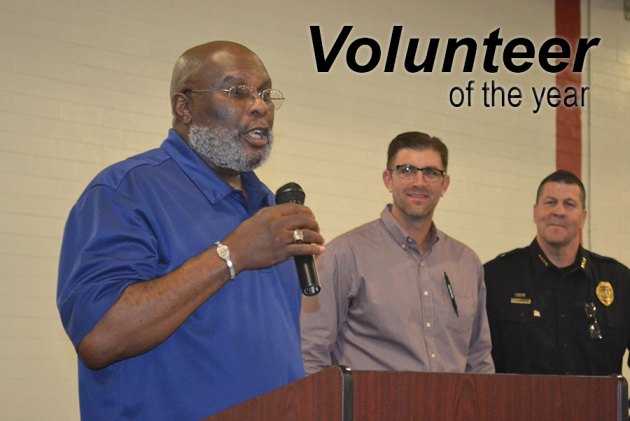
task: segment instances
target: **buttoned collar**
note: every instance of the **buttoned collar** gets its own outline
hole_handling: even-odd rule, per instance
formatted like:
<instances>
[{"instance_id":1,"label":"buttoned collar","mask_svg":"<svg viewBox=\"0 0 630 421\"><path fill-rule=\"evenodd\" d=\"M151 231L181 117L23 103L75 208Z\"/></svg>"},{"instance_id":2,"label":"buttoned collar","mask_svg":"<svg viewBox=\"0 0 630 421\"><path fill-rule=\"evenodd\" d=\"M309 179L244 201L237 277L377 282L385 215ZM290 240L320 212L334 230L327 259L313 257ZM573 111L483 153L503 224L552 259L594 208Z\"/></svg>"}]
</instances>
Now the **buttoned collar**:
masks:
<instances>
[{"instance_id":1,"label":"buttoned collar","mask_svg":"<svg viewBox=\"0 0 630 421\"><path fill-rule=\"evenodd\" d=\"M408 248L413 250L417 253L419 253L418 245L416 241L409 235L405 231L395 219L391 213L392 205L388 203L381 213L380 217L382 222L394 241L404 249ZM429 232L429 246L426 250L430 250L439 240L439 232L433 222L432 223Z\"/></svg>"},{"instance_id":2,"label":"buttoned collar","mask_svg":"<svg viewBox=\"0 0 630 421\"><path fill-rule=\"evenodd\" d=\"M554 265L547 257L540 247L536 239L534 239L530 245L529 249L531 262L535 270L536 276L538 277L548 270L561 270ZM568 273L578 270L586 272L590 262L585 249L581 246L579 246L575 261L567 268L561 271Z\"/></svg>"}]
</instances>

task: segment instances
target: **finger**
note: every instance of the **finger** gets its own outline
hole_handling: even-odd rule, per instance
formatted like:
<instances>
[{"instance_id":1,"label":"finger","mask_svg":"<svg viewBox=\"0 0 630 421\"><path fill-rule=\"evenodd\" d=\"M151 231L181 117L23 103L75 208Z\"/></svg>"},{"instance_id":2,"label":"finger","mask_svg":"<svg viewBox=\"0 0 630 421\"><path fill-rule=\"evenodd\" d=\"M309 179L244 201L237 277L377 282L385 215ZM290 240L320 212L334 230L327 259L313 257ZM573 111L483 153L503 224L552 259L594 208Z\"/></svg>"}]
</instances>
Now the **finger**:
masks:
<instances>
[{"instance_id":1,"label":"finger","mask_svg":"<svg viewBox=\"0 0 630 421\"><path fill-rule=\"evenodd\" d=\"M287 250L289 254L293 256L300 255L318 255L322 254L325 250L324 246L317 244L313 244L301 243L299 244L292 244L287 246Z\"/></svg>"},{"instance_id":2,"label":"finger","mask_svg":"<svg viewBox=\"0 0 630 421\"><path fill-rule=\"evenodd\" d=\"M298 229L291 230L287 232L286 237L287 238L286 243L291 244L306 243L323 245L325 241L323 237L319 232L306 229L296 228Z\"/></svg>"},{"instance_id":3,"label":"finger","mask_svg":"<svg viewBox=\"0 0 630 421\"><path fill-rule=\"evenodd\" d=\"M306 229L302 229L303 238L302 243L316 244L323 245L325 241L323 237L319 232Z\"/></svg>"},{"instance_id":4,"label":"finger","mask_svg":"<svg viewBox=\"0 0 630 421\"><path fill-rule=\"evenodd\" d=\"M285 227L290 230L299 229L307 229L312 231L319 232L319 226L317 222L312 215L304 214L292 214L294 215L285 216L283 222Z\"/></svg>"},{"instance_id":5,"label":"finger","mask_svg":"<svg viewBox=\"0 0 630 421\"><path fill-rule=\"evenodd\" d=\"M290 243L301 243L305 242L305 236L303 230L298 228L294 229L293 228L292 235L290 241Z\"/></svg>"},{"instance_id":6,"label":"finger","mask_svg":"<svg viewBox=\"0 0 630 421\"><path fill-rule=\"evenodd\" d=\"M294 203L287 203L274 206L273 209L279 211L281 215L286 216L300 214L309 214L314 217L313 213L309 207L302 205Z\"/></svg>"}]
</instances>

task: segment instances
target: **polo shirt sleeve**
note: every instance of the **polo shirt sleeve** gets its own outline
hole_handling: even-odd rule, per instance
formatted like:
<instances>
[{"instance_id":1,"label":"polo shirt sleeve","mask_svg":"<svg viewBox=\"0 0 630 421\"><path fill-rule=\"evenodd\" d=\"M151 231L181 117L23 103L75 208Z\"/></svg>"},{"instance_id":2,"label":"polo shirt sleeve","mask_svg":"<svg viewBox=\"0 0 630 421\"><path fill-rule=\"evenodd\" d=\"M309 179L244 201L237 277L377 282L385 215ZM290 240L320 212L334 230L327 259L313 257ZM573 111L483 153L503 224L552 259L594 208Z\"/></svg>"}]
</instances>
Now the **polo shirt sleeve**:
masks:
<instances>
[{"instance_id":1,"label":"polo shirt sleeve","mask_svg":"<svg viewBox=\"0 0 630 421\"><path fill-rule=\"evenodd\" d=\"M141 206L109 186L97 185L86 190L72 210L66 224L61 252L58 279L57 302L63 325L75 347L79 344L122 294L126 287L138 281L154 279L157 265L157 242L148 222L148 218Z\"/></svg>"}]
</instances>

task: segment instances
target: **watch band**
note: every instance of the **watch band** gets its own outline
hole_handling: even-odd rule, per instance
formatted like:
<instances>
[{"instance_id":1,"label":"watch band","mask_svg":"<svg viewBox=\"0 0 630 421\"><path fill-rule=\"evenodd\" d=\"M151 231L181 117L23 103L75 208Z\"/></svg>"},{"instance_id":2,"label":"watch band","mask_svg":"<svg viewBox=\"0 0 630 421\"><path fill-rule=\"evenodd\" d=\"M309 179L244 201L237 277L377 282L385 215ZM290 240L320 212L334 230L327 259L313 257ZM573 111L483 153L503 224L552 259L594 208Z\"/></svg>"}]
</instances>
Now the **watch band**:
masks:
<instances>
[{"instance_id":1,"label":"watch band","mask_svg":"<svg viewBox=\"0 0 630 421\"><path fill-rule=\"evenodd\" d=\"M231 281L235 278L235 273L234 266L231 260L228 247L220 242L221 241L216 241L215 244L217 247L217 253L220 258L225 261L228 267Z\"/></svg>"}]
</instances>

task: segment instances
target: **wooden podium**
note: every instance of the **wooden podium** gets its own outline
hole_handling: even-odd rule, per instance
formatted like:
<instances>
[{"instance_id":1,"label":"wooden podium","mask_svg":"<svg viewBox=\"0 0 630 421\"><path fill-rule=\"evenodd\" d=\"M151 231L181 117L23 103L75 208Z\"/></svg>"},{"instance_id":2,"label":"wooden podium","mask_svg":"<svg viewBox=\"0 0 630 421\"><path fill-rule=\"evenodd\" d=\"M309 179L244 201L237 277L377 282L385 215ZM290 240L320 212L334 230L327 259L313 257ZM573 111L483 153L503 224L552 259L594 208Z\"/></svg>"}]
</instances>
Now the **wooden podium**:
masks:
<instances>
[{"instance_id":1,"label":"wooden podium","mask_svg":"<svg viewBox=\"0 0 630 421\"><path fill-rule=\"evenodd\" d=\"M354 371L340 367L332 367L253 399L208 418L207 421L240 421L245 420L356 421L425 420L448 421L559 421L628 421L628 390L626 380L622 377L489 374L472 374Z\"/></svg>"}]
</instances>

